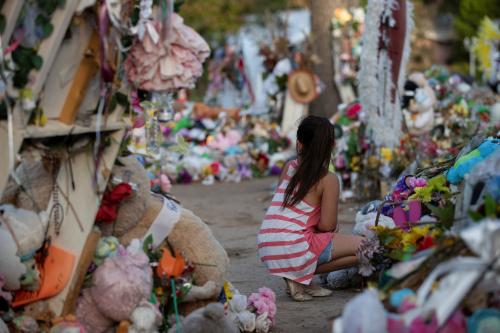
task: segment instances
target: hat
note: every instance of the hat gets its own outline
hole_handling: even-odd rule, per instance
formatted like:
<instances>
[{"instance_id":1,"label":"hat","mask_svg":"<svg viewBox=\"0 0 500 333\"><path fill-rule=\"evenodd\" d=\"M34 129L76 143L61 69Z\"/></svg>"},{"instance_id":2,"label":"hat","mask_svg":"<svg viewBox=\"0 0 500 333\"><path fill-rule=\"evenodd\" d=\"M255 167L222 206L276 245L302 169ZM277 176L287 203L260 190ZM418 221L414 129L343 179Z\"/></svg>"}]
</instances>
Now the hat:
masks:
<instances>
[{"instance_id":1,"label":"hat","mask_svg":"<svg viewBox=\"0 0 500 333\"><path fill-rule=\"evenodd\" d=\"M288 79L288 89L293 100L298 103L308 104L317 97L316 82L315 78L313 73L307 70L301 69L300 70L296 70L290 73Z\"/></svg>"}]
</instances>

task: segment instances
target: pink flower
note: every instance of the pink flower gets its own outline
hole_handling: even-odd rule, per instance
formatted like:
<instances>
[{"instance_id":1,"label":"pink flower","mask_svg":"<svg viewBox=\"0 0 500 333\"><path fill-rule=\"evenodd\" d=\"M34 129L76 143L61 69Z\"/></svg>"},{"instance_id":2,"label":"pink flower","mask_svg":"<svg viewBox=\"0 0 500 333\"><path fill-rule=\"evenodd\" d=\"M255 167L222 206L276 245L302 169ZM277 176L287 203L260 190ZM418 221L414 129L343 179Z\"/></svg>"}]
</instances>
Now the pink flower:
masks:
<instances>
[{"instance_id":1,"label":"pink flower","mask_svg":"<svg viewBox=\"0 0 500 333\"><path fill-rule=\"evenodd\" d=\"M423 178L418 178L412 177L409 179L409 183L410 187L415 188L419 187L423 187L427 186L427 181Z\"/></svg>"},{"instance_id":2,"label":"pink flower","mask_svg":"<svg viewBox=\"0 0 500 333\"><path fill-rule=\"evenodd\" d=\"M248 302L250 306L251 305L256 301L259 300L260 296L260 295L256 293L252 293L248 298Z\"/></svg>"},{"instance_id":3,"label":"pink flower","mask_svg":"<svg viewBox=\"0 0 500 333\"><path fill-rule=\"evenodd\" d=\"M273 302L277 301L276 300L276 296L274 292L269 288L265 287L263 287L259 289L259 294L263 297L270 299Z\"/></svg>"},{"instance_id":4,"label":"pink flower","mask_svg":"<svg viewBox=\"0 0 500 333\"><path fill-rule=\"evenodd\" d=\"M264 300L260 299L259 300L253 303L253 305L256 309L257 314L261 315L259 314L269 313L269 306Z\"/></svg>"},{"instance_id":5,"label":"pink flower","mask_svg":"<svg viewBox=\"0 0 500 333\"><path fill-rule=\"evenodd\" d=\"M277 312L277 308L275 304L276 303L270 303L269 306L269 314L268 312L269 317L273 322L274 320L274 318Z\"/></svg>"}]
</instances>

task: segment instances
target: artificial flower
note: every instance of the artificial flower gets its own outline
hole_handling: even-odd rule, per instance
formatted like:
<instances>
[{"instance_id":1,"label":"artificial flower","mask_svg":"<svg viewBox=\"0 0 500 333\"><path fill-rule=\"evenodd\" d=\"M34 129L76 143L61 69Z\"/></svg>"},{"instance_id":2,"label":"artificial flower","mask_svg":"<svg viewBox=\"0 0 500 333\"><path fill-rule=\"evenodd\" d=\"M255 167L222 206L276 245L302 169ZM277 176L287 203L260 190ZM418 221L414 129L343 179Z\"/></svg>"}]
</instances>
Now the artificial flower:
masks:
<instances>
[{"instance_id":1,"label":"artificial flower","mask_svg":"<svg viewBox=\"0 0 500 333\"><path fill-rule=\"evenodd\" d=\"M422 187L414 188L415 194L410 197L410 199L415 200L419 200L423 202L423 203L427 203L432 201L433 195L435 193L452 194L448 186L446 186L446 178L444 175L440 175L433 178L428 181L426 186Z\"/></svg>"},{"instance_id":2,"label":"artificial flower","mask_svg":"<svg viewBox=\"0 0 500 333\"><path fill-rule=\"evenodd\" d=\"M339 8L341 7L334 9L334 16L337 21L342 25L344 25L349 22L352 18L352 16L346 8Z\"/></svg>"},{"instance_id":3,"label":"artificial flower","mask_svg":"<svg viewBox=\"0 0 500 333\"><path fill-rule=\"evenodd\" d=\"M96 221L110 224L116 220L118 208L121 201L125 199L131 195L132 191L130 184L126 183L121 183L114 187L113 190L104 193L101 205L96 216Z\"/></svg>"},{"instance_id":4,"label":"artificial flower","mask_svg":"<svg viewBox=\"0 0 500 333\"><path fill-rule=\"evenodd\" d=\"M268 333L272 325L272 321L268 318L268 315L269 314L265 313L260 315L256 318L255 325L255 329L256 333Z\"/></svg>"},{"instance_id":5,"label":"artificial flower","mask_svg":"<svg viewBox=\"0 0 500 333\"><path fill-rule=\"evenodd\" d=\"M389 148L383 147L385 148L381 148L380 153L383 159L388 162L391 162L393 158L392 150Z\"/></svg>"}]
</instances>

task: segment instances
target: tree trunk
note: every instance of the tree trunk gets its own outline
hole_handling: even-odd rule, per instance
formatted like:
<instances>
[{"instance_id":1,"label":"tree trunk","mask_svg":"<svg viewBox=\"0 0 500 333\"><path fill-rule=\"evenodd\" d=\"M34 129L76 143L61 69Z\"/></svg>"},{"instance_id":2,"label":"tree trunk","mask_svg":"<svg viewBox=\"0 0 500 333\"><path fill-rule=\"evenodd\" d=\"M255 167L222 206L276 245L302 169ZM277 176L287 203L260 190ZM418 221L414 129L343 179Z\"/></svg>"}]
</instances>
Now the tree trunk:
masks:
<instances>
[{"instance_id":1,"label":"tree trunk","mask_svg":"<svg viewBox=\"0 0 500 333\"><path fill-rule=\"evenodd\" d=\"M334 80L333 47L331 28L331 21L335 8L349 6L358 1L340 0L309 0L309 6L311 13L311 30L313 45L313 52L320 58L320 63L315 66L314 70L325 86L325 90L310 104L310 114L327 117L331 117L337 110L337 105L341 102L339 93Z\"/></svg>"}]
</instances>

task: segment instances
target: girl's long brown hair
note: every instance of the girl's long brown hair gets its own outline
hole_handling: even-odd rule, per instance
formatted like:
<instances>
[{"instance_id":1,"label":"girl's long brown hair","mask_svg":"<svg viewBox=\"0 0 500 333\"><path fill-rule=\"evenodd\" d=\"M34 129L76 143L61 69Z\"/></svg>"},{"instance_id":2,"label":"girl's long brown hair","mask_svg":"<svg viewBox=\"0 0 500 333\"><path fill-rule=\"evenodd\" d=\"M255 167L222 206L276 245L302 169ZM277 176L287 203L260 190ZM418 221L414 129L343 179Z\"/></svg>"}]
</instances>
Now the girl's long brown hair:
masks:
<instances>
[{"instance_id":1,"label":"girl's long brown hair","mask_svg":"<svg viewBox=\"0 0 500 333\"><path fill-rule=\"evenodd\" d=\"M302 145L302 149L298 153L299 164L286 189L282 207L293 206L300 202L307 194L319 181L323 177L327 174L333 148L335 143L334 132L334 127L327 118L312 116L308 116L302 120L298 128L297 135L298 142Z\"/></svg>"}]
</instances>

